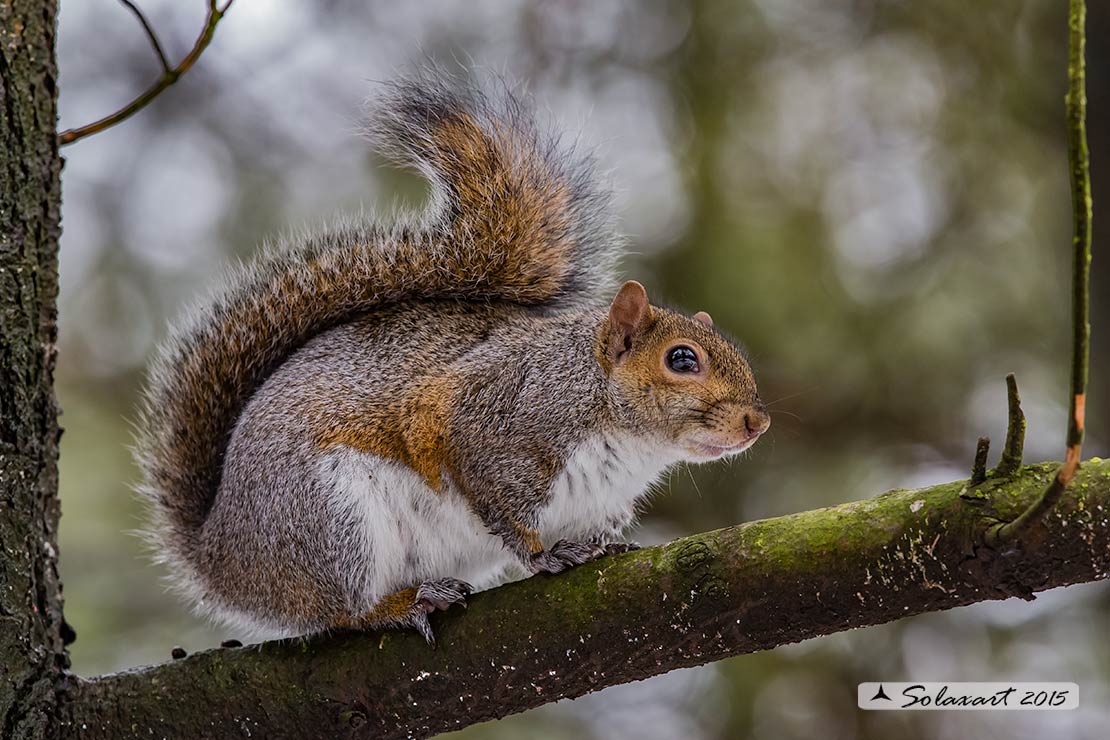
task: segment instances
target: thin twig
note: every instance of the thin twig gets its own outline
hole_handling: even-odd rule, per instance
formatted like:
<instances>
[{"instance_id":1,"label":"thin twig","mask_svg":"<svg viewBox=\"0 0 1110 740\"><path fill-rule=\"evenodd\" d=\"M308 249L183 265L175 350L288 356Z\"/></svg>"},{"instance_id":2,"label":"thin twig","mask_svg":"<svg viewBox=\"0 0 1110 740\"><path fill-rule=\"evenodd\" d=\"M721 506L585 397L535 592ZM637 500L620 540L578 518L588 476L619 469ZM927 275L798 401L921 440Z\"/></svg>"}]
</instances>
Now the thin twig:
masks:
<instances>
[{"instance_id":1,"label":"thin twig","mask_svg":"<svg viewBox=\"0 0 1110 740\"><path fill-rule=\"evenodd\" d=\"M176 67L166 69L156 82L122 109L88 125L62 132L58 137L59 145L68 145L88 136L98 133L127 119L146 106L163 91L174 83L194 65L211 41L217 25L232 5L235 0L228 0L221 8L216 0L209 0L207 17L203 29L189 52ZM148 31L148 36L154 41L153 33Z\"/></svg>"},{"instance_id":2,"label":"thin twig","mask_svg":"<svg viewBox=\"0 0 1110 740\"><path fill-rule=\"evenodd\" d=\"M986 462L989 451L990 441L989 437L980 437L978 440L976 450L970 482L973 486L983 483L986 479Z\"/></svg>"},{"instance_id":3,"label":"thin twig","mask_svg":"<svg viewBox=\"0 0 1110 740\"><path fill-rule=\"evenodd\" d=\"M158 57L164 73L170 73L172 68L165 53L158 37L152 26L141 9L130 0L119 0L136 16L143 28L153 49Z\"/></svg>"},{"instance_id":4,"label":"thin twig","mask_svg":"<svg viewBox=\"0 0 1110 740\"><path fill-rule=\"evenodd\" d=\"M1089 279L1091 255L1091 232L1092 210L1088 149L1086 140L1085 49L1085 0L1069 0L1069 44L1068 91L1066 98L1068 154L1073 208L1074 231L1073 289L1072 293L1073 341L1071 384L1071 400L1065 461L1049 485L1036 501L1014 521L994 526L986 535L986 542L992 546L1016 539L1025 528L1038 525L1057 503L1079 467L1084 430L1085 392L1088 374L1090 327L1089 322Z\"/></svg>"},{"instance_id":5,"label":"thin twig","mask_svg":"<svg viewBox=\"0 0 1110 740\"><path fill-rule=\"evenodd\" d=\"M1008 407L1008 421L1007 434L999 463L995 471L996 476L1007 477L1013 474L1021 466L1023 455L1024 440L1026 428L1026 420L1020 404L1020 398L1014 373L1006 375Z\"/></svg>"},{"instance_id":6,"label":"thin twig","mask_svg":"<svg viewBox=\"0 0 1110 740\"><path fill-rule=\"evenodd\" d=\"M1071 0L1069 11L1069 84L1066 98L1068 155L1073 206L1074 233L1073 294L1072 306L1073 320L1073 347L1070 407L1066 462L1078 464L1084 435L1085 395L1088 373L1090 328L1089 319L1089 279L1091 256L1092 201L1086 128L1085 59L1085 0Z\"/></svg>"}]
</instances>

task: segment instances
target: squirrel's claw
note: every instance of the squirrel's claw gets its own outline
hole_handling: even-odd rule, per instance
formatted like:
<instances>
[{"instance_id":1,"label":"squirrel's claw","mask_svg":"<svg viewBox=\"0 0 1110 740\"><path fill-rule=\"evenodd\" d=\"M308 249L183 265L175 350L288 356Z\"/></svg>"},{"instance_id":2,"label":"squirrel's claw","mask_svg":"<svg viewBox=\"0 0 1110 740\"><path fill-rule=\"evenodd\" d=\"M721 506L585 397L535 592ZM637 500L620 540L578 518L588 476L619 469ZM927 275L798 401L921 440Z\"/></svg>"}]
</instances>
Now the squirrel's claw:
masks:
<instances>
[{"instance_id":1,"label":"squirrel's claw","mask_svg":"<svg viewBox=\"0 0 1110 740\"><path fill-rule=\"evenodd\" d=\"M406 625L414 629L423 636L426 642L434 648L436 644L435 637L428 618L428 612L423 609L418 603L412 609L406 621Z\"/></svg>"},{"instance_id":2,"label":"squirrel's claw","mask_svg":"<svg viewBox=\"0 0 1110 740\"><path fill-rule=\"evenodd\" d=\"M621 554L634 551L641 549L641 545L635 542L614 542L612 543L604 543L600 545L603 550L603 555L612 555Z\"/></svg>"},{"instance_id":3,"label":"squirrel's claw","mask_svg":"<svg viewBox=\"0 0 1110 740\"><path fill-rule=\"evenodd\" d=\"M454 578L443 578L422 583L417 589L416 596L405 623L421 634L429 645L434 647L436 643L428 615L437 610L446 610L455 604L466 606L465 598L474 590L470 584Z\"/></svg>"}]
</instances>

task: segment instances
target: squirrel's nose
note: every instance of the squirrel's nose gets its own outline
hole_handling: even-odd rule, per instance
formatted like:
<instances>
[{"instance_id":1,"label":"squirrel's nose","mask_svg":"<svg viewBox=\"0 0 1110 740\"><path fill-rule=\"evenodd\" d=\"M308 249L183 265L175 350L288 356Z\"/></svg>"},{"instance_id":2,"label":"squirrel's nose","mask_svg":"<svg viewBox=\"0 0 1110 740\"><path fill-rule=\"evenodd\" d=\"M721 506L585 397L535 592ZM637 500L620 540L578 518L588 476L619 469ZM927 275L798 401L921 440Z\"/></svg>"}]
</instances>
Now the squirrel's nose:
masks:
<instances>
[{"instance_id":1,"label":"squirrel's nose","mask_svg":"<svg viewBox=\"0 0 1110 740\"><path fill-rule=\"evenodd\" d=\"M770 416L765 411L754 409L745 414L744 419L747 431L750 436L758 436L765 432L770 426Z\"/></svg>"}]
</instances>

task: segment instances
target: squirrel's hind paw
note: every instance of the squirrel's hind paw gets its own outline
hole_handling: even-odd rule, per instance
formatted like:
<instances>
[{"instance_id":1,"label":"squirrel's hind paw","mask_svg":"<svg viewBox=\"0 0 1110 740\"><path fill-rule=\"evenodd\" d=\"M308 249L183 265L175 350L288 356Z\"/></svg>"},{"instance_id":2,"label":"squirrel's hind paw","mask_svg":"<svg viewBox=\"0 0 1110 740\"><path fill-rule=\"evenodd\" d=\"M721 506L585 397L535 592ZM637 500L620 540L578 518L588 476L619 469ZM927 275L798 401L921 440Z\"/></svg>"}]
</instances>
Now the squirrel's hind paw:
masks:
<instances>
[{"instance_id":1,"label":"squirrel's hind paw","mask_svg":"<svg viewBox=\"0 0 1110 740\"><path fill-rule=\"evenodd\" d=\"M447 610L451 605L458 604L466 608L466 599L472 592L472 586L464 581L452 578L443 578L437 580L424 582L417 589L415 602L427 613L437 610Z\"/></svg>"},{"instance_id":2,"label":"squirrel's hind paw","mask_svg":"<svg viewBox=\"0 0 1110 740\"><path fill-rule=\"evenodd\" d=\"M456 604L466 607L466 598L473 591L469 583L453 578L444 578L422 583L416 590L415 599L405 621L406 626L412 627L422 635L428 644L434 647L436 642L428 616L432 612L439 610L444 611Z\"/></svg>"},{"instance_id":3,"label":"squirrel's hind paw","mask_svg":"<svg viewBox=\"0 0 1110 740\"><path fill-rule=\"evenodd\" d=\"M369 629L411 628L419 632L430 645L435 646L435 639L428 616L433 611L446 610L456 603L465 606L465 599L474 590L468 583L452 578L442 578L424 582L418 586L398 591L383 598L368 612L353 620L346 621L336 626Z\"/></svg>"}]
</instances>

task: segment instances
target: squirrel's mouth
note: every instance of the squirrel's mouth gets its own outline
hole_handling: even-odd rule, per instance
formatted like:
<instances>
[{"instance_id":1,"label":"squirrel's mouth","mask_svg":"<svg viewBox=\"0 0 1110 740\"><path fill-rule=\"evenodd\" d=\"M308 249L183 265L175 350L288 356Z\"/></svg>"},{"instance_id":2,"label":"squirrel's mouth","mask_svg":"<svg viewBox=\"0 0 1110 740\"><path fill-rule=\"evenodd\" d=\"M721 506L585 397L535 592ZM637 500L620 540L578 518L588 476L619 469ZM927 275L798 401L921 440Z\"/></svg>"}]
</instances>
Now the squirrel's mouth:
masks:
<instances>
[{"instance_id":1,"label":"squirrel's mouth","mask_svg":"<svg viewBox=\"0 0 1110 740\"><path fill-rule=\"evenodd\" d=\"M709 460L740 453L748 449L758 440L760 433L750 434L742 440L734 443L724 445L720 445L702 442L697 443L694 448L699 457Z\"/></svg>"}]
</instances>

